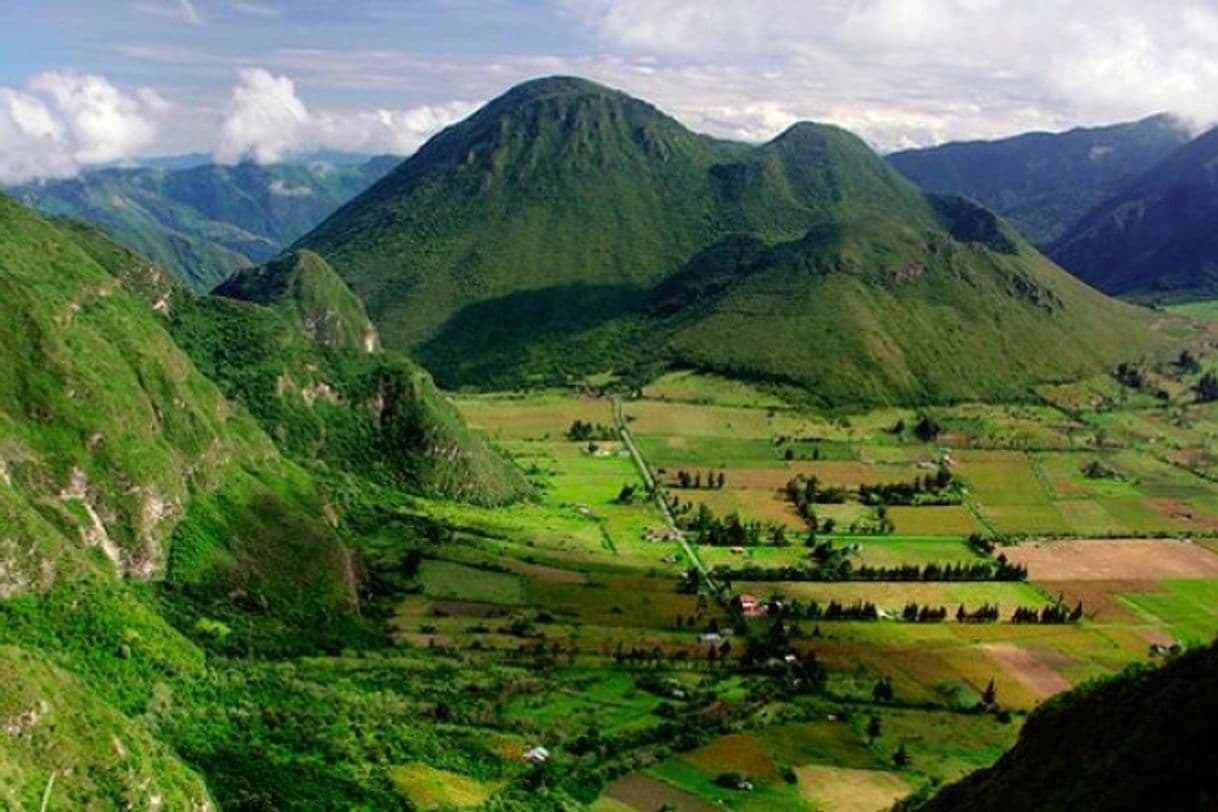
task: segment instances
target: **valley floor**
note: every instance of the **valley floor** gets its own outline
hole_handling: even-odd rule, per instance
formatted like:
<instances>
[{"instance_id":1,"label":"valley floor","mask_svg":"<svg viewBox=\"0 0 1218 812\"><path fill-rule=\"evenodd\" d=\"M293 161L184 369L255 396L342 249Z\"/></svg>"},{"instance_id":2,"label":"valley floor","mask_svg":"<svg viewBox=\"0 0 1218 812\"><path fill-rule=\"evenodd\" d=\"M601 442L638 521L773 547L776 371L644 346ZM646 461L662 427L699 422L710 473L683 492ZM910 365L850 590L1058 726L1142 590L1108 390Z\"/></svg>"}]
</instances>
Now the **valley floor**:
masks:
<instances>
[{"instance_id":1,"label":"valley floor","mask_svg":"<svg viewBox=\"0 0 1218 812\"><path fill-rule=\"evenodd\" d=\"M685 529L696 555L729 591L687 594L677 587L692 564L617 433L611 398L564 392L459 396L454 399L468 421L507 451L541 488L542 501L523 510L485 511L428 502L419 506L462 530L447 544L429 551L419 573L420 591L402 600L393 623L398 639L418 646L503 652L518 663L546 669L556 693L515 698L506 710L525 733L519 746L540 742L578 761L593 736L656 742L602 775L613 779L593 808L650 810L667 803L682 809L875 809L992 763L1013 741L1024 714L1058 692L1178 647L1208 642L1218 630L1218 460L1213 456L1218 405L1191 402L1181 381L1155 380L1173 391L1168 402L1105 377L1042 389L1036 402L1017 405L974 404L829 417L804 412L750 386L676 372L622 403L622 416L682 524L705 504L716 517L736 515L765 527L759 538L725 546L698 544L698 530ZM845 496L816 506L818 537L851 563L853 574L832 581L809 575L808 523L788 497L786 483L801 475ZM777 616L791 657L816 661L828 671L823 690L802 692L761 669L740 667L752 639L772 637ZM942 466L950 472L955 495L938 504L879 507L859 500L859 485L917 481ZM894 580L896 567L968 566L1000 557L1026 568L1026 579L960 580L919 573L913 580ZM1081 617L1060 622L1012 623L1016 608L1078 610ZM669 719L713 719L697 738L673 744ZM908 604L947 610L942 622L914 622L901 619ZM822 613L829 605L876 607L869 619L833 618ZM996 609L992 622L959 622L956 615L988 606ZM741 612L741 594L786 607ZM936 435L919 439L914 428L929 415ZM875 692L880 682L891 685L891 699ZM996 541L988 553L977 537Z\"/></svg>"}]
</instances>

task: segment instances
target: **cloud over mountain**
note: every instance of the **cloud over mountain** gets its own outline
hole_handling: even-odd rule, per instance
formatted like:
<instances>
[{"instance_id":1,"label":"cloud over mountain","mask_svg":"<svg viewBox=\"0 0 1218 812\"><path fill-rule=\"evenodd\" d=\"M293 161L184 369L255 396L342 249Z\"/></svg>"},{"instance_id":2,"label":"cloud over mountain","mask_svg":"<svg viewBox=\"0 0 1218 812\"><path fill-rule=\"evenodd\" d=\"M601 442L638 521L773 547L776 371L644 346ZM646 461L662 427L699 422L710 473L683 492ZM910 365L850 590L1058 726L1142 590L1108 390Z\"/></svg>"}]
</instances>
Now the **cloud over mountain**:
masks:
<instances>
[{"instance_id":1,"label":"cloud over mountain","mask_svg":"<svg viewBox=\"0 0 1218 812\"><path fill-rule=\"evenodd\" d=\"M146 88L126 93L101 76L66 72L51 72L36 75L20 88L0 86L0 183L18 183L36 178L72 176L83 166L124 160L136 156L153 141L157 131L156 120L167 111L169 104L154 91Z\"/></svg>"},{"instance_id":2,"label":"cloud over mountain","mask_svg":"<svg viewBox=\"0 0 1218 812\"><path fill-rule=\"evenodd\" d=\"M310 109L297 94L295 84L289 77L254 68L241 70L220 130L219 142L214 153L218 162L231 163L245 159L266 163L278 161L292 154L324 149L371 153L409 154L431 135L469 113L475 105L462 102L422 106L404 110L380 109L347 112Z\"/></svg>"}]
</instances>

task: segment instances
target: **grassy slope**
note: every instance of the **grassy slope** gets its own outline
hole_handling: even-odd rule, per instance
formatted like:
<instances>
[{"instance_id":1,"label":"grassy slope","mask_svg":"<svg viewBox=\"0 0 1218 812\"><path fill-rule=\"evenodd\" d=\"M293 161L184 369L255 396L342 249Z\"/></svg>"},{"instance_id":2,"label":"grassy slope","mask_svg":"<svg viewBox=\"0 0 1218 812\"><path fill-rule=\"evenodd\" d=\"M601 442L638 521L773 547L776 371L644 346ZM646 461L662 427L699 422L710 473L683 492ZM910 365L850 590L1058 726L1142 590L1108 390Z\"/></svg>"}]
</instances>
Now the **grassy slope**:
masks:
<instances>
[{"instance_id":1,"label":"grassy slope","mask_svg":"<svg viewBox=\"0 0 1218 812\"><path fill-rule=\"evenodd\" d=\"M969 398L1019 398L1033 381L1077 378L1096 368L1147 351L1147 319L1143 311L1108 300L1063 273L1025 245L1010 254L945 239L941 234L902 232L897 224L882 232L872 223L852 223L771 252L723 296L675 319L673 346L684 363L729 373L791 381L824 403L963 400Z\"/></svg>"},{"instance_id":2,"label":"grassy slope","mask_svg":"<svg viewBox=\"0 0 1218 812\"><path fill-rule=\"evenodd\" d=\"M203 504L223 493L252 511L272 501L303 522L316 522L322 513L322 498L311 480L284 459L254 421L236 410L176 345L157 316L139 298L138 288L160 271L81 227L56 226L0 197L0 285L6 317L1 320L0 422L5 426L0 496L10 507L0 528L7 554L2 579L4 595L47 589L59 578L91 572L118 572L144 578L166 575L183 584L207 582L223 593L234 586L259 590L268 603L290 612L344 611L354 601L341 544L332 531L313 535L314 552L331 566L316 567L306 559L277 561L273 579L261 562L275 549L274 534L236 534L217 526L188 569L170 567L170 537L196 527ZM330 583L320 594L303 594L287 581L306 572ZM228 519L237 524L246 518L236 510Z\"/></svg>"},{"instance_id":3,"label":"grassy slope","mask_svg":"<svg viewBox=\"0 0 1218 812\"><path fill-rule=\"evenodd\" d=\"M176 339L228 396L245 405L288 454L307 464L319 462L332 471L356 473L388 486L486 504L500 504L523 496L529 488L516 469L467 431L458 414L435 388L428 374L401 355L380 350L376 333L360 305L324 261L309 252L299 252L258 269L243 272L220 289L221 296L202 298L181 295L173 306L169 326Z\"/></svg>"},{"instance_id":4,"label":"grassy slope","mask_svg":"<svg viewBox=\"0 0 1218 812\"><path fill-rule=\"evenodd\" d=\"M245 313L238 321L273 338L267 354L298 371L310 364L331 364L356 380L380 363L377 375L402 389L385 397L398 408L382 432L443 441L431 480L452 493L480 483L479 464L511 486L504 464L481 445L464 446L463 424L431 388L426 375L403 359L379 358L361 346L367 317L330 320L332 347L308 340L301 322L317 315L328 282L310 270L302 293L266 307L224 299L195 299L153 265L78 223L50 223L0 196L0 426L0 683L0 805L36 809L54 770L50 808L152 807L187 808L210 797L225 808L395 808L403 803L389 776L403 761L418 761L494 780L505 770L474 735L440 733L419 714L439 696L463 691L460 673L423 654L402 653L384 661L266 659L384 645L377 583L360 583L369 602L356 617L356 579L367 567L396 568L402 547L421 543L415 525L389 519L395 494L352 480L331 506L318 485L317 466L288 462L241 404L232 404L173 341L157 309L193 309L197 326L209 306ZM91 535L94 515L131 579L121 580ZM375 533L386 538L354 560L342 543ZM215 356L238 366L249 358L217 348ZM212 327L226 339L231 319L217 314ZM376 429L349 417L353 437ZM481 668L475 679L501 678L496 668ZM347 424L329 417L319 423L326 432ZM73 469L84 472L79 498L73 484ZM147 508L154 491L165 515ZM358 336L360 348L340 346Z\"/></svg>"},{"instance_id":5,"label":"grassy slope","mask_svg":"<svg viewBox=\"0 0 1218 812\"><path fill-rule=\"evenodd\" d=\"M361 165L312 167L286 164L262 166L247 164L229 167L211 165L178 170L142 169L109 169L92 172L75 179L26 185L11 191L19 200L49 214L76 217L88 221L118 241L161 264L194 288L207 290L239 268L265 260L388 171L397 161L380 157Z\"/></svg>"},{"instance_id":6,"label":"grassy slope","mask_svg":"<svg viewBox=\"0 0 1218 812\"><path fill-rule=\"evenodd\" d=\"M835 128L802 123L760 148L714 141L691 133L644 102L577 79L551 79L522 84L432 140L412 158L301 241L328 258L366 303L388 346L410 349L445 385L485 387L564 381L568 376L643 363L691 363L742 376L794 382L828 403L861 403L1019 394L1031 382L1095 371L1119 357L1137 356L1153 348L1147 316L1088 291L1004 232L990 215L961 201L938 202L923 195L854 136ZM1032 300L1051 296L1053 308Z\"/></svg>"},{"instance_id":7,"label":"grassy slope","mask_svg":"<svg viewBox=\"0 0 1218 812\"><path fill-rule=\"evenodd\" d=\"M50 808L156 808L161 802L169 809L191 809L212 801L203 780L141 726L107 705L86 683L48 662L44 656L12 646L0 646L0 713L6 735L0 736L0 803L11 809L39 809L45 792L49 792Z\"/></svg>"},{"instance_id":8,"label":"grassy slope","mask_svg":"<svg viewBox=\"0 0 1218 812\"><path fill-rule=\"evenodd\" d=\"M1015 747L994 765L948 787L919 809L935 812L952 810L1091 809L1211 809L1218 800L1218 778L1213 769L1212 725L1218 710L1218 648L1212 646L1190 652L1156 670L1142 668L1056 698L1029 718Z\"/></svg>"}]
</instances>

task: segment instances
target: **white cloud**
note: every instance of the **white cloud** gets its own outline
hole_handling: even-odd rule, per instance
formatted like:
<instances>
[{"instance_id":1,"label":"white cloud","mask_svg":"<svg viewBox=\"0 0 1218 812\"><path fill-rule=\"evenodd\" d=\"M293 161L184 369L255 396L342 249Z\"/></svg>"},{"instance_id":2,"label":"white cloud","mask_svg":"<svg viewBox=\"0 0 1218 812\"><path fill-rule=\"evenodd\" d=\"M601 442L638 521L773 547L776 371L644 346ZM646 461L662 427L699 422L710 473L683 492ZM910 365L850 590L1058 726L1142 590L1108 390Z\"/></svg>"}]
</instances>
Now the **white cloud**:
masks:
<instances>
[{"instance_id":1,"label":"white cloud","mask_svg":"<svg viewBox=\"0 0 1218 812\"><path fill-rule=\"evenodd\" d=\"M203 20L192 0L147 0L133 4L133 8L142 13L174 20L197 26L203 24Z\"/></svg>"},{"instance_id":2,"label":"white cloud","mask_svg":"<svg viewBox=\"0 0 1218 812\"><path fill-rule=\"evenodd\" d=\"M214 155L219 162L228 163L249 159L262 163L280 161L293 154L325 149L359 152L410 153L432 134L469 113L475 105L462 102L422 106L404 110L379 109L370 111L340 112L309 109L298 96L293 81L260 68L240 70Z\"/></svg>"},{"instance_id":3,"label":"white cloud","mask_svg":"<svg viewBox=\"0 0 1218 812\"><path fill-rule=\"evenodd\" d=\"M21 88L0 86L0 183L13 184L35 179L72 176L86 165L127 160L139 154L153 142L157 130L155 119L167 113L170 105L150 88L125 93L100 76L53 71L35 76Z\"/></svg>"},{"instance_id":4,"label":"white cloud","mask_svg":"<svg viewBox=\"0 0 1218 812\"><path fill-rule=\"evenodd\" d=\"M243 14L251 16L267 18L277 18L282 16L282 10L263 3L253 2L240 2L235 0L229 4L235 10Z\"/></svg>"},{"instance_id":5,"label":"white cloud","mask_svg":"<svg viewBox=\"0 0 1218 812\"><path fill-rule=\"evenodd\" d=\"M283 179L273 179L269 185L269 191L274 195L284 197L308 197L313 195L313 188L306 186L289 187Z\"/></svg>"},{"instance_id":6,"label":"white cloud","mask_svg":"<svg viewBox=\"0 0 1218 812\"><path fill-rule=\"evenodd\" d=\"M33 77L28 86L32 92L48 98L65 125L73 150L73 158L81 164L105 163L131 157L150 144L155 136L155 127L149 117L150 113L163 111L165 102L150 89L132 95L124 93L102 77L69 73L53 72Z\"/></svg>"},{"instance_id":7,"label":"white cloud","mask_svg":"<svg viewBox=\"0 0 1218 812\"><path fill-rule=\"evenodd\" d=\"M304 104L296 95L293 82L288 77L277 77L262 69L248 69L240 71L238 82L234 89L228 114L222 126L220 141L215 153L217 160L224 163L232 163L247 156L260 163L277 161L298 147L310 126L310 115Z\"/></svg>"},{"instance_id":8,"label":"white cloud","mask_svg":"<svg viewBox=\"0 0 1218 812\"><path fill-rule=\"evenodd\" d=\"M558 0L562 10L589 30L622 61L649 59L658 101L690 120L706 120L720 134L767 129L765 109L854 126L880 146L899 146L953 138L1003 135L1031 127L1055 127L1133 118L1166 109L1200 125L1218 122L1218 8L1209 0L943 0L757 0L749 3L714 3L697 0ZM713 74L731 77L717 100L708 99Z\"/></svg>"}]
</instances>

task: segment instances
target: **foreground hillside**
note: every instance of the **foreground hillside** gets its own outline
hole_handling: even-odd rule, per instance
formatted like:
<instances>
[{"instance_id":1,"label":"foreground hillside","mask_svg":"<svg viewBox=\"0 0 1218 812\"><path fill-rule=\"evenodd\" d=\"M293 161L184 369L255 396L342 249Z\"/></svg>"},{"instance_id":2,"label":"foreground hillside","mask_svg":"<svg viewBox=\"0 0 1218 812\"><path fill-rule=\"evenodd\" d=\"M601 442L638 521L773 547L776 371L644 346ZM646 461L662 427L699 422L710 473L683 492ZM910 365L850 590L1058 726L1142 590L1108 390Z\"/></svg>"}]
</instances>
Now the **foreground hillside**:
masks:
<instances>
[{"instance_id":1,"label":"foreground hillside","mask_svg":"<svg viewBox=\"0 0 1218 812\"><path fill-rule=\"evenodd\" d=\"M55 797L82 807L146 805L156 798L186 806L208 801L200 778L126 714L147 701L155 674L198 674L204 662L200 652L122 584L160 581L209 601L245 595L288 626L306 628L324 619L350 616L358 603L349 554L336 530L323 522L324 496L301 469L284 459L254 421L231 405L170 338L157 315L118 276L133 271L128 253L76 227L56 226L0 196L0 309L0 423L4 427L0 458L0 640L5 646L0 710L9 734L0 739L5 803L29 809L44 790L47 760L64 767Z\"/></svg>"},{"instance_id":2,"label":"foreground hillside","mask_svg":"<svg viewBox=\"0 0 1218 812\"><path fill-rule=\"evenodd\" d=\"M1140 121L1054 133L1034 132L998 140L961 142L894 153L886 159L908 178L928 192L958 194L974 200L1006 217L1030 241L1043 248L1058 239L1092 208L1189 139L1186 129L1168 115L1158 115Z\"/></svg>"},{"instance_id":3,"label":"foreground hillside","mask_svg":"<svg viewBox=\"0 0 1218 812\"><path fill-rule=\"evenodd\" d=\"M1218 715L1218 646L1192 650L1158 669L1144 667L1063 696L1031 715L1016 745L993 766L948 787L918 809L933 812L976 810L1070 809L1075 810L1213 809L1218 802L1218 777L1213 770L1213 724Z\"/></svg>"},{"instance_id":4,"label":"foreground hillside","mask_svg":"<svg viewBox=\"0 0 1218 812\"><path fill-rule=\"evenodd\" d=\"M325 809L339 796L382 809L401 801L386 773L357 782L324 773L284 788L296 760L311 760L338 743L310 728L313 745L301 745L300 728L319 695L329 695L325 712L339 713L344 704L368 705L360 689L341 686L325 667L299 679L244 663L239 654L284 657L337 651L343 645L380 648L388 641L377 599L393 590L382 568L399 571L402 544L416 543L424 520L373 518L417 493L499 503L528 493L523 477L467 431L424 373L406 360L380 354L366 317L333 274L306 259L281 269L285 287L264 305L196 298L150 263L80 224L49 222L0 195L0 426L0 731L0 806L37 809L43 796L65 808L258 808L293 802ZM401 705L378 712L399 727L394 751L464 765L461 748L429 743L430 728L403 724ZM262 708L282 707L271 731L249 733L240 704L258 690ZM369 541L390 521L404 522L387 540Z\"/></svg>"},{"instance_id":5,"label":"foreground hillside","mask_svg":"<svg viewBox=\"0 0 1218 812\"><path fill-rule=\"evenodd\" d=\"M1203 298L1218 291L1218 181L1212 168L1218 156L1218 130L1211 130L1172 153L1098 205L1057 240L1049 250L1056 260L1088 283L1114 294L1133 294L1166 299Z\"/></svg>"},{"instance_id":6,"label":"foreground hillside","mask_svg":"<svg viewBox=\"0 0 1218 812\"><path fill-rule=\"evenodd\" d=\"M239 268L265 261L391 169L398 160L388 155L359 164L316 162L306 165L285 164L269 165L242 164L230 167L211 164L181 168L103 169L71 179L27 184L9 191L16 199L45 213L82 219L94 225L114 239L165 267L184 283L205 292Z\"/></svg>"},{"instance_id":7,"label":"foreground hillside","mask_svg":"<svg viewBox=\"0 0 1218 812\"><path fill-rule=\"evenodd\" d=\"M927 197L882 161L859 139L834 127L800 124L760 147L729 143L694 134L645 102L582 80L555 77L521 85L437 136L391 174L319 226L299 243L325 257L365 303L387 346L409 350L449 386L492 386L562 382L575 375L612 369L629 373L677 363L794 385L824 404L1015 396L1035 382L1076 377L1155 349L1148 314L1107 299L1077 283L1043 258L991 214L963 200Z\"/></svg>"}]
</instances>

